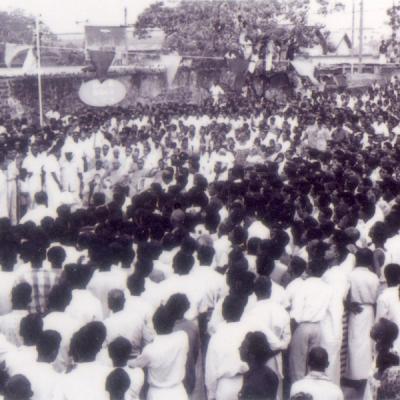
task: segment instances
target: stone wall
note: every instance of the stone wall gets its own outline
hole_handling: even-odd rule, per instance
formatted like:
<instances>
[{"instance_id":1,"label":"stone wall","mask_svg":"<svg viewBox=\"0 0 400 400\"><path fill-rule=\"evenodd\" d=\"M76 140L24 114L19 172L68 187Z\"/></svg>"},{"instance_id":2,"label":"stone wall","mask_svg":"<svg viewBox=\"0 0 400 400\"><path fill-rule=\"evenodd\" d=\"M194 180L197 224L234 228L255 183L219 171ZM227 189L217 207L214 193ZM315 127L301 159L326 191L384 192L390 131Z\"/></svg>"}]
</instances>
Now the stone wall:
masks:
<instances>
[{"instance_id":1,"label":"stone wall","mask_svg":"<svg viewBox=\"0 0 400 400\"><path fill-rule=\"evenodd\" d=\"M37 120L38 112L38 83L36 77L22 77L20 78L14 78L0 79L0 106L3 114L11 114L13 117L25 115L31 120ZM63 113L70 113L87 106L79 99L79 89L82 83L95 77L64 76L54 77L42 76L43 102L44 113L45 112L57 105ZM156 73L142 72L123 76L112 76L112 78L121 81L127 89L127 96L119 105L126 107L137 104L138 102L147 104L159 100L167 90L167 85L166 78L164 73Z\"/></svg>"}]
</instances>

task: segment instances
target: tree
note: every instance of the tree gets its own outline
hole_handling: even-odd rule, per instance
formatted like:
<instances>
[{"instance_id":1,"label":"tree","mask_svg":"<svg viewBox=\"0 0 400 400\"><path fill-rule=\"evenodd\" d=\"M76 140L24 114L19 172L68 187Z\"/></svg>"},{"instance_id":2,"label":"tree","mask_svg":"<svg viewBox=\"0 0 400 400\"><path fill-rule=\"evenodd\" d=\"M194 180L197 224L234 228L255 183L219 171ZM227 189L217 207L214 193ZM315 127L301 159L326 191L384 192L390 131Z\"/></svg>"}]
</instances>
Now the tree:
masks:
<instances>
[{"instance_id":1,"label":"tree","mask_svg":"<svg viewBox=\"0 0 400 400\"><path fill-rule=\"evenodd\" d=\"M35 36L35 19L33 16L26 14L23 10L17 9L10 12L0 11L0 43L30 44L33 43ZM42 42L50 43L56 38L45 24L41 23Z\"/></svg>"},{"instance_id":2,"label":"tree","mask_svg":"<svg viewBox=\"0 0 400 400\"><path fill-rule=\"evenodd\" d=\"M258 44L265 46L267 40L272 40L279 44L291 41L299 46L307 46L315 42L314 28L308 25L308 14L310 7L310 0L249 0L245 1L235 0L207 0L203 1L189 0L183 0L177 7L167 7L161 2L151 5L140 15L135 25L136 33L140 36L147 35L151 29L160 28L166 33L165 46L166 50L177 51L182 55L186 54L208 56L225 54L229 51L237 51L242 49L244 39L254 47ZM332 0L316 0L320 6L319 12L324 13L329 12Z\"/></svg>"}]
</instances>

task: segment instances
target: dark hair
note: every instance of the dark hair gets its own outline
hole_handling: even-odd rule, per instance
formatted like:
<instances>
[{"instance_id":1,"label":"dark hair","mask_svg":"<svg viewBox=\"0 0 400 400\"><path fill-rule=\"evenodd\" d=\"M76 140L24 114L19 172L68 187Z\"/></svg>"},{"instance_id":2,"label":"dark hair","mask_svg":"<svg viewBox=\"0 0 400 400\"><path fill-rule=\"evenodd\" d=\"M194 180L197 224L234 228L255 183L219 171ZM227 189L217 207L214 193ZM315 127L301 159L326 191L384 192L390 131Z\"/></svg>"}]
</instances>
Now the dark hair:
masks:
<instances>
[{"instance_id":1,"label":"dark hair","mask_svg":"<svg viewBox=\"0 0 400 400\"><path fill-rule=\"evenodd\" d=\"M73 336L70 343L70 354L75 362L85 362L94 361L97 354L100 350L106 337L106 329L103 323L94 321L87 324L77 331Z\"/></svg>"},{"instance_id":2,"label":"dark hair","mask_svg":"<svg viewBox=\"0 0 400 400\"><path fill-rule=\"evenodd\" d=\"M20 323L20 327L19 331L21 336L23 339L25 345L36 345L39 338L42 333L43 327L43 320L39 314L30 314L21 319Z\"/></svg>"},{"instance_id":3,"label":"dark hair","mask_svg":"<svg viewBox=\"0 0 400 400\"><path fill-rule=\"evenodd\" d=\"M222 307L222 315L226 322L238 322L240 319L244 311L244 309L247 303L247 298L245 297L230 294L230 295L226 296L223 302Z\"/></svg>"},{"instance_id":4,"label":"dark hair","mask_svg":"<svg viewBox=\"0 0 400 400\"><path fill-rule=\"evenodd\" d=\"M110 394L111 398L118 397L122 397L127 391L131 385L131 381L128 374L123 368L118 368L114 370L107 376L105 386L106 391Z\"/></svg>"},{"instance_id":5,"label":"dark hair","mask_svg":"<svg viewBox=\"0 0 400 400\"><path fill-rule=\"evenodd\" d=\"M108 353L110 357L113 362L114 367L121 367L125 366L129 358L133 348L131 342L127 339L125 337L119 336L111 342L108 346Z\"/></svg>"},{"instance_id":6,"label":"dark hair","mask_svg":"<svg viewBox=\"0 0 400 400\"><path fill-rule=\"evenodd\" d=\"M362 248L357 251L356 256L356 265L358 266L367 267L369 268L373 266L373 253L370 249L366 248Z\"/></svg>"},{"instance_id":7,"label":"dark hair","mask_svg":"<svg viewBox=\"0 0 400 400\"><path fill-rule=\"evenodd\" d=\"M324 348L320 347L315 347L310 350L310 351L308 355L308 365L311 370L314 370L322 372L327 368L329 364L328 355L327 351Z\"/></svg>"},{"instance_id":8,"label":"dark hair","mask_svg":"<svg viewBox=\"0 0 400 400\"><path fill-rule=\"evenodd\" d=\"M61 336L58 331L51 330L47 330L42 332L37 342L36 347L39 357L40 357L47 362L52 362L56 359L60 346L61 340Z\"/></svg>"},{"instance_id":9,"label":"dark hair","mask_svg":"<svg viewBox=\"0 0 400 400\"><path fill-rule=\"evenodd\" d=\"M13 308L14 309L26 309L30 303L32 299L31 294L32 296L32 289L31 285L25 282L22 282L17 285L12 289L11 296L11 300Z\"/></svg>"},{"instance_id":10,"label":"dark hair","mask_svg":"<svg viewBox=\"0 0 400 400\"><path fill-rule=\"evenodd\" d=\"M47 252L47 259L48 259L50 263L57 265L57 264L61 264L65 261L66 257L66 253L63 247L59 246L55 246L50 248Z\"/></svg>"},{"instance_id":11,"label":"dark hair","mask_svg":"<svg viewBox=\"0 0 400 400\"><path fill-rule=\"evenodd\" d=\"M389 287L397 286L400 282L400 264L391 263L389 265L388 263L384 269L384 273L385 279Z\"/></svg>"},{"instance_id":12,"label":"dark hair","mask_svg":"<svg viewBox=\"0 0 400 400\"><path fill-rule=\"evenodd\" d=\"M254 292L259 300L260 299L268 298L271 296L271 292L272 284L271 279L264 276L260 276L255 280L254 287Z\"/></svg>"},{"instance_id":13,"label":"dark hair","mask_svg":"<svg viewBox=\"0 0 400 400\"><path fill-rule=\"evenodd\" d=\"M243 361L248 362L253 359L254 359L257 365L265 365L268 360L272 357L273 353L271 349L265 334L259 331L257 332L248 332L242 344L245 351L243 351L241 346L241 357Z\"/></svg>"},{"instance_id":14,"label":"dark hair","mask_svg":"<svg viewBox=\"0 0 400 400\"><path fill-rule=\"evenodd\" d=\"M7 382L5 386L4 391L5 398L12 400L25 400L29 399L33 396L33 392L31 387L31 383L29 381L24 375L19 374L11 377Z\"/></svg>"},{"instance_id":15,"label":"dark hair","mask_svg":"<svg viewBox=\"0 0 400 400\"><path fill-rule=\"evenodd\" d=\"M169 310L163 305L162 305L158 307L153 316L153 325L155 330L157 334L168 334L172 332L175 323L175 319L172 316Z\"/></svg>"},{"instance_id":16,"label":"dark hair","mask_svg":"<svg viewBox=\"0 0 400 400\"><path fill-rule=\"evenodd\" d=\"M128 289L133 296L138 296L144 292L145 288L145 277L139 273L135 272L135 273L129 276L127 280L127 285Z\"/></svg>"},{"instance_id":17,"label":"dark hair","mask_svg":"<svg viewBox=\"0 0 400 400\"><path fill-rule=\"evenodd\" d=\"M49 310L63 312L69 304L72 298L72 290L68 285L64 283L65 284L59 284L54 286L51 290L48 297L48 306Z\"/></svg>"},{"instance_id":18,"label":"dark hair","mask_svg":"<svg viewBox=\"0 0 400 400\"><path fill-rule=\"evenodd\" d=\"M205 245L201 245L197 250L197 257L199 261L200 265L205 265L210 266L212 263L213 259L215 255L215 251L213 247Z\"/></svg>"},{"instance_id":19,"label":"dark hair","mask_svg":"<svg viewBox=\"0 0 400 400\"><path fill-rule=\"evenodd\" d=\"M179 320L183 318L186 311L190 308L190 304L188 299L186 295L184 294L179 293L171 296L169 298L165 305L165 309L166 308L168 312L174 320Z\"/></svg>"},{"instance_id":20,"label":"dark hair","mask_svg":"<svg viewBox=\"0 0 400 400\"><path fill-rule=\"evenodd\" d=\"M187 275L190 271L192 268L194 264L194 257L190 254L185 253L182 251L180 251L174 256L173 261L173 268L175 272L176 273L180 275Z\"/></svg>"}]
</instances>

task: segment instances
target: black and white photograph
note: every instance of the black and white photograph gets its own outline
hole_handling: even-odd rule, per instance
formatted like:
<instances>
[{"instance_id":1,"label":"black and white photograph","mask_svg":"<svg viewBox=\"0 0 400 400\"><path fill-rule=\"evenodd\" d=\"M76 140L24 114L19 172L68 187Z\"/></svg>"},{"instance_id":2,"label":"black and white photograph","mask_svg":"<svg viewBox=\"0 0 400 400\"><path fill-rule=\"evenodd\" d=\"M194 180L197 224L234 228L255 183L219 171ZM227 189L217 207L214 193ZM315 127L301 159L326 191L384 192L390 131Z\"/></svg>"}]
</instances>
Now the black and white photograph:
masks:
<instances>
[{"instance_id":1,"label":"black and white photograph","mask_svg":"<svg viewBox=\"0 0 400 400\"><path fill-rule=\"evenodd\" d=\"M0 0L0 400L400 400L400 0Z\"/></svg>"}]
</instances>

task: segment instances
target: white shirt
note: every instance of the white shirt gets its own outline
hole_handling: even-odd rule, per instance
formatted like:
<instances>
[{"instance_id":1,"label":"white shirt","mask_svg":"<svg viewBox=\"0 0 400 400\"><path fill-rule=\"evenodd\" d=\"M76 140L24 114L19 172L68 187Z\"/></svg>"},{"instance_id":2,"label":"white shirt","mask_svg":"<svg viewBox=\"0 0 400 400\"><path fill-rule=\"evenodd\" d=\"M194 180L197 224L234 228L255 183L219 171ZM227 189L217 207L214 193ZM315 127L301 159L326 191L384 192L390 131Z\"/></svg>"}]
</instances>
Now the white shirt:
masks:
<instances>
[{"instance_id":1,"label":"white shirt","mask_svg":"<svg viewBox=\"0 0 400 400\"><path fill-rule=\"evenodd\" d=\"M21 346L23 343L22 338L19 333L19 328L21 319L28 315L28 310L12 310L11 312L0 317L0 331L10 343L16 346Z\"/></svg>"},{"instance_id":2,"label":"white shirt","mask_svg":"<svg viewBox=\"0 0 400 400\"><path fill-rule=\"evenodd\" d=\"M254 327L254 331L261 330L266 335L272 350L283 350L287 348L290 342L291 336L290 317L287 311L280 305L270 299L264 299L256 302L249 310L245 312L241 319L246 326Z\"/></svg>"},{"instance_id":3,"label":"white shirt","mask_svg":"<svg viewBox=\"0 0 400 400\"><path fill-rule=\"evenodd\" d=\"M10 312L12 308L11 301L11 292L17 280L17 273L13 271L0 271L0 315L6 314Z\"/></svg>"},{"instance_id":4,"label":"white shirt","mask_svg":"<svg viewBox=\"0 0 400 400\"><path fill-rule=\"evenodd\" d=\"M315 322L320 322L325 316L330 305L333 293L331 288L320 278L313 277L309 277L296 287L296 290L292 293L290 315L292 319L296 320L297 323L308 322L314 323Z\"/></svg>"},{"instance_id":5,"label":"white shirt","mask_svg":"<svg viewBox=\"0 0 400 400\"><path fill-rule=\"evenodd\" d=\"M62 375L53 400L109 400L109 396L105 389L105 384L109 371L108 367L92 362L87 363L80 363L68 374Z\"/></svg>"},{"instance_id":6,"label":"white shirt","mask_svg":"<svg viewBox=\"0 0 400 400\"><path fill-rule=\"evenodd\" d=\"M53 311L46 315L43 319L43 330L52 330L56 331L60 334L61 338L60 348L58 353L56 362L61 371L62 369L64 372L69 365L71 361L69 354L70 343L73 335L84 325L68 314L69 313L63 312Z\"/></svg>"},{"instance_id":7,"label":"white shirt","mask_svg":"<svg viewBox=\"0 0 400 400\"><path fill-rule=\"evenodd\" d=\"M217 399L218 381L223 378L232 378L239 373L243 373L247 370L247 366L241 359L239 349L243 341L245 336L248 331L243 323L239 322L228 323L224 322L219 325L215 334L211 336L206 355L205 376L205 381L209 400Z\"/></svg>"},{"instance_id":8,"label":"white shirt","mask_svg":"<svg viewBox=\"0 0 400 400\"><path fill-rule=\"evenodd\" d=\"M85 324L92 321L101 321L103 318L103 314L101 302L89 291L80 289L74 289L72 292L72 299L65 312L75 319L81 323Z\"/></svg>"},{"instance_id":9,"label":"white shirt","mask_svg":"<svg viewBox=\"0 0 400 400\"><path fill-rule=\"evenodd\" d=\"M102 271L96 270L93 275L86 288L91 292L100 300L102 305L103 315L105 316L109 315L108 300L108 295L111 290L115 289L124 290L126 287L126 275L122 270Z\"/></svg>"},{"instance_id":10,"label":"white shirt","mask_svg":"<svg viewBox=\"0 0 400 400\"><path fill-rule=\"evenodd\" d=\"M37 205L34 209L30 210L21 218L20 223L20 224L24 224L26 222L31 221L37 225L40 225L41 221L46 217L50 217L56 220L57 216L57 212L43 205Z\"/></svg>"},{"instance_id":11,"label":"white shirt","mask_svg":"<svg viewBox=\"0 0 400 400\"><path fill-rule=\"evenodd\" d=\"M143 350L142 354L132 363L134 366L143 368L148 366L148 382L151 387L162 388L169 388L181 384L184 378L188 349L189 351L189 340L187 334L181 330L167 335L157 335L152 343L148 344Z\"/></svg>"},{"instance_id":12,"label":"white shirt","mask_svg":"<svg viewBox=\"0 0 400 400\"><path fill-rule=\"evenodd\" d=\"M329 380L329 379L325 374L315 371L311 371L306 377L294 383L291 388L290 395L291 397L299 393L311 394L313 400L343 400L344 398L343 394L340 388Z\"/></svg>"}]
</instances>

